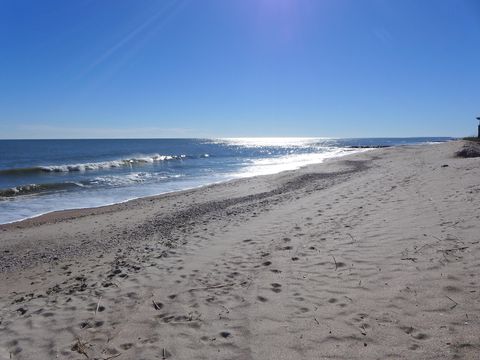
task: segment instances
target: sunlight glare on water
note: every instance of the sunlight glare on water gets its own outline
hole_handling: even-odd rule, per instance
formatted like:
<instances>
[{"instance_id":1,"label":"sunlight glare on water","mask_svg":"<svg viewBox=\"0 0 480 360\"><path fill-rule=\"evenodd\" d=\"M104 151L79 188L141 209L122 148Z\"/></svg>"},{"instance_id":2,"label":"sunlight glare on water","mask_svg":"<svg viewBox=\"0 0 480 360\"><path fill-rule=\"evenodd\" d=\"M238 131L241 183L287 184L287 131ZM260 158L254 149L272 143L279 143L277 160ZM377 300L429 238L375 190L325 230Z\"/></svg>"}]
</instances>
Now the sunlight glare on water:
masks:
<instances>
[{"instance_id":1,"label":"sunlight glare on water","mask_svg":"<svg viewBox=\"0 0 480 360\"><path fill-rule=\"evenodd\" d=\"M227 138L217 139L218 142L247 147L263 147L268 146L297 147L301 147L310 146L316 143L330 139L328 138L323 138L293 137L246 137L244 138Z\"/></svg>"}]
</instances>

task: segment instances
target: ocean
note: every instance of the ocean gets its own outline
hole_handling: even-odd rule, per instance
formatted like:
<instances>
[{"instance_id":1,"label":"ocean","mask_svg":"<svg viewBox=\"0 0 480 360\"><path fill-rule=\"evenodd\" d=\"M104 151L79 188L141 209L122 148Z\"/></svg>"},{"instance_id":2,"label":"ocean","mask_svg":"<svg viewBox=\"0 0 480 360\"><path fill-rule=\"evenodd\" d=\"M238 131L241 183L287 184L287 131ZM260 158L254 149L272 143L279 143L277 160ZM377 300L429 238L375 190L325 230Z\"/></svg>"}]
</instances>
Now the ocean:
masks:
<instances>
[{"instance_id":1,"label":"ocean","mask_svg":"<svg viewBox=\"0 0 480 360\"><path fill-rule=\"evenodd\" d=\"M103 206L142 197L187 189L238 178L276 173L323 161L328 158L337 157L375 147L397 146L447 141L451 138L374 138L352 139L310 138L243 138L221 139L101 139L79 140L0 140L0 223L8 223L58 210Z\"/></svg>"}]
</instances>

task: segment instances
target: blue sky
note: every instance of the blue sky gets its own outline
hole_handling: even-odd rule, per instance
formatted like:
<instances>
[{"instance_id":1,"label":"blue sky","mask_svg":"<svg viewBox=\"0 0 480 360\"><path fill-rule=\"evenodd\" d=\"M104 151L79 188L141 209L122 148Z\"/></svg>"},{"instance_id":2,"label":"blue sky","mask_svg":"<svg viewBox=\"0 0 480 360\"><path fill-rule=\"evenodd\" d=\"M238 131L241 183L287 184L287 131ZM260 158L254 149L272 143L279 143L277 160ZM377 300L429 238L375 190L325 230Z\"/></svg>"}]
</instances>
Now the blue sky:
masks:
<instances>
[{"instance_id":1,"label":"blue sky","mask_svg":"<svg viewBox=\"0 0 480 360\"><path fill-rule=\"evenodd\" d=\"M395 136L462 136L476 133L475 116L480 116L480 2L476 0L131 0L78 0L74 1L0 0L0 138L170 137L294 136L368 137Z\"/></svg>"}]
</instances>

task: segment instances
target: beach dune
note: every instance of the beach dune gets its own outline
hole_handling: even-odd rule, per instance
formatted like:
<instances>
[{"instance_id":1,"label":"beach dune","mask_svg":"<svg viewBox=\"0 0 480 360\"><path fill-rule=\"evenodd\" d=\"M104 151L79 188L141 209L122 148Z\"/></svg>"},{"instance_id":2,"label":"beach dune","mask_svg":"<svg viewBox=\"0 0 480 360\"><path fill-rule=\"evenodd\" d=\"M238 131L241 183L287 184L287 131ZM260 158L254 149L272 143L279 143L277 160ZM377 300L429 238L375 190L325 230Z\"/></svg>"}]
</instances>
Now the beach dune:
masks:
<instances>
[{"instance_id":1,"label":"beach dune","mask_svg":"<svg viewBox=\"0 0 480 360\"><path fill-rule=\"evenodd\" d=\"M480 359L480 183L480 158L459 158L454 155L465 143L456 141L440 144L377 149L284 173L239 180L100 208L58 212L17 223L0 226L0 359L365 359Z\"/></svg>"}]
</instances>

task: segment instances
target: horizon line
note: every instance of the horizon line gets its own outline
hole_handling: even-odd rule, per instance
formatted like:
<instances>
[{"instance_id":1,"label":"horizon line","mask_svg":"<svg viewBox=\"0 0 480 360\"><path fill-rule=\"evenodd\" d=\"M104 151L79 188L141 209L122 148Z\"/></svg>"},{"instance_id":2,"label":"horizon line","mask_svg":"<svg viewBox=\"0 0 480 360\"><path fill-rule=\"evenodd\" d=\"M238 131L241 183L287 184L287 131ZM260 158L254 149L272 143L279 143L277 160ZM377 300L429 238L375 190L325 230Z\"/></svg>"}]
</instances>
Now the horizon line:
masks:
<instances>
[{"instance_id":1,"label":"horizon line","mask_svg":"<svg viewBox=\"0 0 480 360\"><path fill-rule=\"evenodd\" d=\"M150 138L146 137L130 138L105 138L101 137L83 138L0 138L0 141L21 141L30 140L35 141L58 140L132 140L186 140L201 139L205 140L220 139L256 139L267 138L271 139L275 138L296 139L366 139L401 139L424 138L435 138L456 139L460 139L464 137L470 137L468 136L448 136L444 135L440 136L426 135L418 135L414 136L376 136L368 137L364 136L354 137L343 137L335 136L331 137L327 136L264 136L242 136L234 137L230 136L218 137L154 137Z\"/></svg>"}]
</instances>

